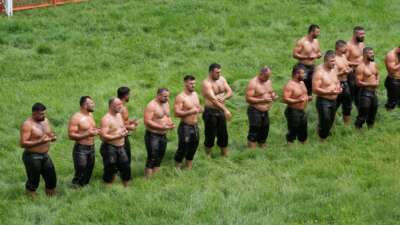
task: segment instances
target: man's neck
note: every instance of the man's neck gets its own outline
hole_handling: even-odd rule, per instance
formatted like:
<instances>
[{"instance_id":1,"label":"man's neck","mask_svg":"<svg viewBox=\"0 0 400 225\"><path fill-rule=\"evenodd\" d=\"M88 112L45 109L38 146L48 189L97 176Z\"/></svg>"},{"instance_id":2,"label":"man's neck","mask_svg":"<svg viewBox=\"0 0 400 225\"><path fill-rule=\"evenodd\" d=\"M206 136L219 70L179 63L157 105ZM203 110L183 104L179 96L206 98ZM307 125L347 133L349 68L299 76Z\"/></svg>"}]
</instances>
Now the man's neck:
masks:
<instances>
[{"instance_id":1,"label":"man's neck","mask_svg":"<svg viewBox=\"0 0 400 225\"><path fill-rule=\"evenodd\" d=\"M292 78L292 81L296 83L300 83L301 81L297 78Z\"/></svg>"},{"instance_id":2,"label":"man's neck","mask_svg":"<svg viewBox=\"0 0 400 225\"><path fill-rule=\"evenodd\" d=\"M370 60L366 59L363 60L363 61L365 65L368 65L372 62Z\"/></svg>"},{"instance_id":3,"label":"man's neck","mask_svg":"<svg viewBox=\"0 0 400 225\"><path fill-rule=\"evenodd\" d=\"M191 95L193 93L189 91L190 90L184 89L184 93L187 95Z\"/></svg>"},{"instance_id":4,"label":"man's neck","mask_svg":"<svg viewBox=\"0 0 400 225\"><path fill-rule=\"evenodd\" d=\"M328 71L330 71L334 68L332 67L331 69L328 65L324 64L324 68Z\"/></svg>"},{"instance_id":5,"label":"man's neck","mask_svg":"<svg viewBox=\"0 0 400 225\"><path fill-rule=\"evenodd\" d=\"M80 111L81 114L85 115L89 115L90 113L85 109L81 108Z\"/></svg>"},{"instance_id":6,"label":"man's neck","mask_svg":"<svg viewBox=\"0 0 400 225\"><path fill-rule=\"evenodd\" d=\"M113 116L115 116L119 113L112 110L109 110L109 114Z\"/></svg>"},{"instance_id":7,"label":"man's neck","mask_svg":"<svg viewBox=\"0 0 400 225\"><path fill-rule=\"evenodd\" d=\"M345 53L342 53L338 51L336 51L335 54L336 56L341 57L345 55Z\"/></svg>"},{"instance_id":8,"label":"man's neck","mask_svg":"<svg viewBox=\"0 0 400 225\"><path fill-rule=\"evenodd\" d=\"M307 40L310 40L308 41L313 42L314 38L311 34L309 34L306 36Z\"/></svg>"}]
</instances>

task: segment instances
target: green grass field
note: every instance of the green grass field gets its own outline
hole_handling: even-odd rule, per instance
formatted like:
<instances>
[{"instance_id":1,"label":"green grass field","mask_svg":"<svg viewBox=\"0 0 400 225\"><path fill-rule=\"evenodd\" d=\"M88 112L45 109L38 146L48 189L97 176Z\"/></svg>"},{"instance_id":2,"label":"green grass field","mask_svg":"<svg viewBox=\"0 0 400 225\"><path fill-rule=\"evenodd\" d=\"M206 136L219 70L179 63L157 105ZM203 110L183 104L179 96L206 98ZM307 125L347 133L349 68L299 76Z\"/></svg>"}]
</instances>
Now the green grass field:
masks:
<instances>
[{"instance_id":1,"label":"green grass field","mask_svg":"<svg viewBox=\"0 0 400 225\"><path fill-rule=\"evenodd\" d=\"M145 1L93 0L89 2L15 13L12 18L0 17L0 110L0 225L47 224L273 224L339 224L348 225L383 224L400 224L400 163L399 144L400 110L387 113L383 106L386 101L386 92L382 86L386 73L383 64L383 58L387 51L399 45L398 33L400 4L393 0L364 0L358 1L306 0L224 0L216 1L194 0L149 0ZM221 62L223 73L234 90L234 97L227 103L234 115L229 127L231 154L229 158L221 158L215 148L213 160L207 160L200 146L192 172L174 170L173 156L177 145L176 131L170 132L167 153L162 165L162 172L147 182L142 175L146 156L143 139L144 131L143 123L131 137L133 152L133 182L127 190L117 181L112 187L106 188L101 181L102 165L100 154L96 152L97 161L90 185L80 190L69 188L73 173L72 152L73 142L67 139L67 124L70 116L79 109L79 96L91 95L96 103L95 115L97 123L107 110L107 99L114 95L119 86L126 85L132 89L129 109L132 116L142 119L144 106L153 98L157 87L164 86L170 88L173 98L182 88L182 77L187 73L195 74L199 81L206 77L208 65L213 62ZM319 144L315 132L317 116L314 101L309 107L309 143L303 146L296 144L287 148L285 144L286 124L283 114L284 104L276 102L271 111L271 126L267 150L249 151L246 147L247 121L244 91L248 80L265 64L272 67L274 87L279 94L288 78L295 60L290 56L295 40L304 35L310 22L321 25L320 43L323 51L333 48L336 39L350 40L354 25L363 25L366 30L366 44L375 49L376 60L380 66L382 84L379 91L380 105L375 129L358 132L352 127L344 127L339 113L332 136L326 144ZM25 173L21 158L22 150L18 145L20 124L30 115L31 105L38 100L48 107L48 116L58 136L58 141L52 145L50 153L55 164L58 176L58 196L49 198L44 195L42 180L35 202L24 195Z\"/></svg>"}]
</instances>

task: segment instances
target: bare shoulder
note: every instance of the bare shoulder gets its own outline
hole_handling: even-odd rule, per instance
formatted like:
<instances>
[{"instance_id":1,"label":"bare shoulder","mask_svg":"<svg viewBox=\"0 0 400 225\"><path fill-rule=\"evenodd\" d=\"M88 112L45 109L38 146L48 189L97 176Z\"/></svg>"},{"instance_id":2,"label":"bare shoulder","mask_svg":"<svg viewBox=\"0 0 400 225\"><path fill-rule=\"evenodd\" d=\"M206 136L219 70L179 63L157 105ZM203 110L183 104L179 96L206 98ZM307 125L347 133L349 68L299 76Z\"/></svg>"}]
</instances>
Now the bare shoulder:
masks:
<instances>
[{"instance_id":1,"label":"bare shoulder","mask_svg":"<svg viewBox=\"0 0 400 225\"><path fill-rule=\"evenodd\" d=\"M362 72L364 69L364 65L365 67L364 63L359 63L356 68L356 72Z\"/></svg>"},{"instance_id":2,"label":"bare shoulder","mask_svg":"<svg viewBox=\"0 0 400 225\"><path fill-rule=\"evenodd\" d=\"M254 77L250 79L248 83L248 86L254 86L256 81L256 78L258 77Z\"/></svg>"},{"instance_id":3,"label":"bare shoulder","mask_svg":"<svg viewBox=\"0 0 400 225\"><path fill-rule=\"evenodd\" d=\"M228 83L224 76L220 76L220 78L219 78L221 81L222 82L225 84L229 84Z\"/></svg>"},{"instance_id":4,"label":"bare shoulder","mask_svg":"<svg viewBox=\"0 0 400 225\"><path fill-rule=\"evenodd\" d=\"M300 46L298 45L303 45L304 41L305 41L305 37L303 37L299 38L296 42L296 46L297 45Z\"/></svg>"},{"instance_id":5,"label":"bare shoulder","mask_svg":"<svg viewBox=\"0 0 400 225\"><path fill-rule=\"evenodd\" d=\"M283 89L286 90L290 90L291 89L293 85L292 86L292 81L290 80L285 84Z\"/></svg>"},{"instance_id":6,"label":"bare shoulder","mask_svg":"<svg viewBox=\"0 0 400 225\"><path fill-rule=\"evenodd\" d=\"M184 95L183 94L185 93L182 92L180 93L177 95L176 94L175 101L175 102L182 101L184 99Z\"/></svg>"},{"instance_id":7,"label":"bare shoulder","mask_svg":"<svg viewBox=\"0 0 400 225\"><path fill-rule=\"evenodd\" d=\"M32 122L30 118L27 119L22 123L21 128L23 130L29 130L32 126Z\"/></svg>"},{"instance_id":8,"label":"bare shoulder","mask_svg":"<svg viewBox=\"0 0 400 225\"><path fill-rule=\"evenodd\" d=\"M102 125L108 124L109 120L110 120L110 116L109 113L107 113L102 117L101 121Z\"/></svg>"},{"instance_id":9,"label":"bare shoulder","mask_svg":"<svg viewBox=\"0 0 400 225\"><path fill-rule=\"evenodd\" d=\"M50 125L50 120L49 122L48 118L45 118L43 122L42 121L43 125L48 126Z\"/></svg>"},{"instance_id":10,"label":"bare shoulder","mask_svg":"<svg viewBox=\"0 0 400 225\"><path fill-rule=\"evenodd\" d=\"M81 113L79 112L77 112L73 114L71 118L71 121L77 120L81 118Z\"/></svg>"},{"instance_id":11,"label":"bare shoulder","mask_svg":"<svg viewBox=\"0 0 400 225\"><path fill-rule=\"evenodd\" d=\"M320 76L323 71L323 65L321 64L319 65L315 68L314 77L319 76Z\"/></svg>"},{"instance_id":12,"label":"bare shoulder","mask_svg":"<svg viewBox=\"0 0 400 225\"><path fill-rule=\"evenodd\" d=\"M353 46L353 44L351 40L350 40L346 42L347 46L349 47Z\"/></svg>"},{"instance_id":13,"label":"bare shoulder","mask_svg":"<svg viewBox=\"0 0 400 225\"><path fill-rule=\"evenodd\" d=\"M145 111L154 110L155 106L155 102L154 99L150 101L147 105L145 109Z\"/></svg>"},{"instance_id":14,"label":"bare shoulder","mask_svg":"<svg viewBox=\"0 0 400 225\"><path fill-rule=\"evenodd\" d=\"M209 86L210 84L210 83L208 79L209 78L204 79L202 82L202 86L205 87Z\"/></svg>"}]
</instances>

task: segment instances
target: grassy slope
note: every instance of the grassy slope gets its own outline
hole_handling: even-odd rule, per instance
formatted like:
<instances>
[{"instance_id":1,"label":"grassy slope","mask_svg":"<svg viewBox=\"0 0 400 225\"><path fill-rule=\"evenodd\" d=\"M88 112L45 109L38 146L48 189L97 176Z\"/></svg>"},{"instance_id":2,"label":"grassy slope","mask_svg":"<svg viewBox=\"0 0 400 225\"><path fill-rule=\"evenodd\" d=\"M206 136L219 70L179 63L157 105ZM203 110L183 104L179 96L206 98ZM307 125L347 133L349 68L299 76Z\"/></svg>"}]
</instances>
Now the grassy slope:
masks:
<instances>
[{"instance_id":1,"label":"grassy slope","mask_svg":"<svg viewBox=\"0 0 400 225\"><path fill-rule=\"evenodd\" d=\"M291 50L296 39L304 34L309 23L318 23L322 26L321 45L323 51L332 48L337 39L350 39L353 25L363 24L367 29L367 45L376 48L377 61L381 66L382 82L385 74L382 62L384 54L393 47L398 45L397 30L400 24L397 14L399 7L394 1L344 1L322 0L305 1L239 0L204 1L164 0L139 1L97 0L88 3L16 13L12 19L0 17L0 80L2 85L0 95L2 115L0 119L0 223L5 224L273 224L398 224L400 217L398 202L400 198L398 139L399 111L388 113L384 111L385 92L382 85L380 93L380 107L376 128L359 134L338 119L333 136L326 145L317 144L315 133L316 117L314 102L309 108L309 143L304 146L295 145L289 148L284 145L286 126L283 116L284 104L276 103L271 113L270 147L268 151L248 152L245 147L247 129L246 106L243 95L247 81L263 63L272 66L274 86L279 92L288 79L291 67L295 62L291 57ZM68 188L73 172L71 157L72 142L66 139L66 125L71 114L78 109L78 96L90 94L97 102L96 121L105 113L107 99L114 94L117 87L124 85L131 87L133 92L129 108L132 115L141 118L144 106L154 95L157 86L170 87L173 96L181 90L181 79L185 73L194 73L200 80L206 75L208 65L214 61L222 63L225 76L236 93L228 104L235 116L229 127L232 156L223 160L215 153L215 160L206 160L202 151L197 155L193 172L180 172L173 169L173 156L177 142L175 132L169 135L169 143L161 174L147 183L142 176L145 158L142 127L132 136L134 184L127 190L117 184L107 190L101 183L102 164L99 153L91 185L79 191ZM21 158L21 149L17 146L20 124L30 113L30 107L34 101L43 101L48 107L48 115L59 137L51 151L59 177L59 196L52 199L45 198L41 186L39 199L33 203L23 195L25 174Z\"/></svg>"}]
</instances>

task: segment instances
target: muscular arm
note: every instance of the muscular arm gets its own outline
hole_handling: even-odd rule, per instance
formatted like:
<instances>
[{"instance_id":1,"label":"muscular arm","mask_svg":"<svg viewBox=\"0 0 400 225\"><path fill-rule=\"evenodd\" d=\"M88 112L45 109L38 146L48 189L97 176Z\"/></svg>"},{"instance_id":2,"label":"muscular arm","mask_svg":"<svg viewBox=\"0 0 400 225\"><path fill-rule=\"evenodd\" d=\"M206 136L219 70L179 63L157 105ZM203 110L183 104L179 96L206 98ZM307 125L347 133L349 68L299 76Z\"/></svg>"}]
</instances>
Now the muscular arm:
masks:
<instances>
[{"instance_id":1,"label":"muscular arm","mask_svg":"<svg viewBox=\"0 0 400 225\"><path fill-rule=\"evenodd\" d=\"M21 127L20 132L20 146L24 148L29 148L44 144L48 142L50 142L50 138L49 138L45 135L42 136L42 138L35 140L29 140L29 139L31 135L31 125L30 125L25 122Z\"/></svg>"},{"instance_id":2,"label":"muscular arm","mask_svg":"<svg viewBox=\"0 0 400 225\"><path fill-rule=\"evenodd\" d=\"M195 108L190 109L192 110L183 110L183 105L184 101L182 97L179 95L175 98L174 107L174 113L176 117L185 117L190 115L195 114L197 113L197 109Z\"/></svg>"},{"instance_id":3,"label":"muscular arm","mask_svg":"<svg viewBox=\"0 0 400 225\"><path fill-rule=\"evenodd\" d=\"M400 70L400 63L396 64L396 61L394 56L392 55L394 54L389 54L386 56L385 63L389 73L390 70L391 71L396 71Z\"/></svg>"},{"instance_id":4,"label":"muscular arm","mask_svg":"<svg viewBox=\"0 0 400 225\"><path fill-rule=\"evenodd\" d=\"M378 65L376 64L375 63L376 73L376 80L375 87L378 87L379 85L380 78Z\"/></svg>"},{"instance_id":5,"label":"muscular arm","mask_svg":"<svg viewBox=\"0 0 400 225\"><path fill-rule=\"evenodd\" d=\"M126 107L127 106L124 106L122 111L121 114L123 120L125 125L129 125L130 124L128 111Z\"/></svg>"},{"instance_id":6,"label":"muscular arm","mask_svg":"<svg viewBox=\"0 0 400 225\"><path fill-rule=\"evenodd\" d=\"M224 87L225 91L224 100L231 98L233 94L233 92L231 88L227 82L225 78L224 79Z\"/></svg>"},{"instance_id":7,"label":"muscular arm","mask_svg":"<svg viewBox=\"0 0 400 225\"><path fill-rule=\"evenodd\" d=\"M209 101L213 103L213 105L220 109L224 111L227 111L227 109L224 104L219 101L218 100L212 90L212 89L211 85L207 82L204 82L202 86L202 91L205 98Z\"/></svg>"}]
</instances>

